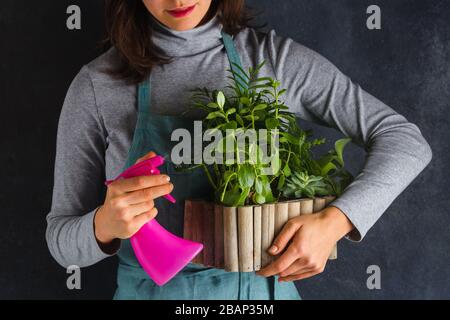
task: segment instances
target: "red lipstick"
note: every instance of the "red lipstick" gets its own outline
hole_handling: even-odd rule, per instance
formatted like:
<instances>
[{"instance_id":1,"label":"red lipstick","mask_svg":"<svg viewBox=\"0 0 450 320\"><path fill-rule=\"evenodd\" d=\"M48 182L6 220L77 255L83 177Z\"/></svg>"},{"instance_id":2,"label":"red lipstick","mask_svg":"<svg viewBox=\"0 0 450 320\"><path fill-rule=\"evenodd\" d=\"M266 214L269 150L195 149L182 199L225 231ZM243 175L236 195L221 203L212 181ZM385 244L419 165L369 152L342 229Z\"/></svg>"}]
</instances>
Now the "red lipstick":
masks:
<instances>
[{"instance_id":1,"label":"red lipstick","mask_svg":"<svg viewBox=\"0 0 450 320\"><path fill-rule=\"evenodd\" d=\"M195 6L196 5L193 5L189 7L180 8L172 10L168 10L168 13L177 18L183 17L188 15L189 14L194 10Z\"/></svg>"}]
</instances>

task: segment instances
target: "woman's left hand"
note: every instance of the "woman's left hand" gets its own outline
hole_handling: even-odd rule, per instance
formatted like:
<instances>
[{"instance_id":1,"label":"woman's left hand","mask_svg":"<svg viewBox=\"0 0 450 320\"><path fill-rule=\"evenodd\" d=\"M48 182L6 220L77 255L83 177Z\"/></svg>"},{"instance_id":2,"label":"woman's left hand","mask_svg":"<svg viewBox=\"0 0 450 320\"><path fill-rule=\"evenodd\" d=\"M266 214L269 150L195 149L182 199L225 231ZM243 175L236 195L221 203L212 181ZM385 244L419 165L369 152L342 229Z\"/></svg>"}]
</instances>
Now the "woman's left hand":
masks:
<instances>
[{"instance_id":1,"label":"woman's left hand","mask_svg":"<svg viewBox=\"0 0 450 320\"><path fill-rule=\"evenodd\" d=\"M279 275L279 281L292 281L299 280L311 277L321 273L324 271L329 256L336 242L346 235L354 228L352 224L342 211L335 207L330 206L320 212L310 215L305 215L294 218L288 221L278 236L277 236L268 252L273 255L280 255L276 260L264 268L255 273L258 275L268 277L275 275Z\"/></svg>"}]
</instances>

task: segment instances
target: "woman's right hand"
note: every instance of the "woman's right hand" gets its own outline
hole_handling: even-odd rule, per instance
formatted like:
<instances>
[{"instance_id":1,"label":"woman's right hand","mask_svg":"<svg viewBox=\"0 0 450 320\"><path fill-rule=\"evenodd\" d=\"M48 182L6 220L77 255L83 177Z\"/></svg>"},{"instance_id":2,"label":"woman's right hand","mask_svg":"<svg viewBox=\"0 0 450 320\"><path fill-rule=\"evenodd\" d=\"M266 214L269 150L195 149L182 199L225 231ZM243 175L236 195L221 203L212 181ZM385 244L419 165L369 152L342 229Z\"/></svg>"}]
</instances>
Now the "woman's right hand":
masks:
<instances>
[{"instance_id":1,"label":"woman's right hand","mask_svg":"<svg viewBox=\"0 0 450 320\"><path fill-rule=\"evenodd\" d=\"M162 196L169 194L173 189L173 185L169 182L170 178L166 175L151 175L118 180L110 184L108 188L104 204L98 209L94 219L95 235L100 244L106 245L112 242L116 239L127 239L131 237L146 223L155 218L157 214L157 210L154 206L154 200ZM139 162L152 157L155 153L151 153L136 162Z\"/></svg>"}]
</instances>

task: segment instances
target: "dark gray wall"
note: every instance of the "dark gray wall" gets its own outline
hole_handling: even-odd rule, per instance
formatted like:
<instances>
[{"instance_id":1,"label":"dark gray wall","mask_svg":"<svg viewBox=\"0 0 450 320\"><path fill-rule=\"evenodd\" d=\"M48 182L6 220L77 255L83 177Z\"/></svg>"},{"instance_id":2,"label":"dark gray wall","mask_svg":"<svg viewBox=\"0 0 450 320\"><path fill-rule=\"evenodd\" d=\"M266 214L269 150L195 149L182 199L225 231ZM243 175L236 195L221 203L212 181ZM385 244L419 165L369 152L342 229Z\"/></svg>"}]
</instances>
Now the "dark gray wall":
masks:
<instances>
[{"instance_id":1,"label":"dark gray wall","mask_svg":"<svg viewBox=\"0 0 450 320\"><path fill-rule=\"evenodd\" d=\"M255 0L249 3L266 10L260 18L281 35L288 36L324 55L364 88L418 125L433 148L434 158L431 164L393 204L362 243L354 244L344 240L339 248L339 260L330 263L324 274L297 284L303 297L309 299L387 299L450 298L450 229L448 183L450 156L449 73L450 33L449 26L450 0L385 0L376 2L363 0L285 0L281 1ZM45 217L50 207L57 121L67 88L80 67L99 54L96 44L103 34L102 1L27 1L3 0L0 5L0 125L2 182L0 186L1 219L0 226L0 298L110 298L114 290L115 258L83 270L83 290L75 292L65 288L66 273L50 257L45 244ZM82 31L68 31L65 26L66 9L69 4L79 4L83 13ZM369 31L366 27L366 7L377 3L382 9L382 31ZM366 267L379 264L382 272L382 290L371 291L366 288ZM364 154L357 147L351 147L346 155L351 170L356 174L364 162ZM302 122L305 127L313 127L316 133L334 140L341 136L337 132Z\"/></svg>"}]
</instances>

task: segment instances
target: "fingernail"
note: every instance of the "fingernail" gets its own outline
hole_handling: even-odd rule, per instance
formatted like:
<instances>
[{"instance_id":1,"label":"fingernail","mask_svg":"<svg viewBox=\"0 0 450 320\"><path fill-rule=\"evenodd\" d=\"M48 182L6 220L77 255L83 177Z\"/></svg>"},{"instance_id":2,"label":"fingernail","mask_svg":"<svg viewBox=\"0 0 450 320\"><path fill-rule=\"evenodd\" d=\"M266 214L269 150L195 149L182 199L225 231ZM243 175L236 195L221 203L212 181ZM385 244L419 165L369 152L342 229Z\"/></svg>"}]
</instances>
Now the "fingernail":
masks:
<instances>
[{"instance_id":1,"label":"fingernail","mask_svg":"<svg viewBox=\"0 0 450 320\"><path fill-rule=\"evenodd\" d=\"M170 177L169 176L165 176L166 181L170 182L168 181L170 181Z\"/></svg>"},{"instance_id":2,"label":"fingernail","mask_svg":"<svg viewBox=\"0 0 450 320\"><path fill-rule=\"evenodd\" d=\"M269 252L274 254L278 251L278 247L274 245L275 246L272 246L269 250Z\"/></svg>"}]
</instances>

